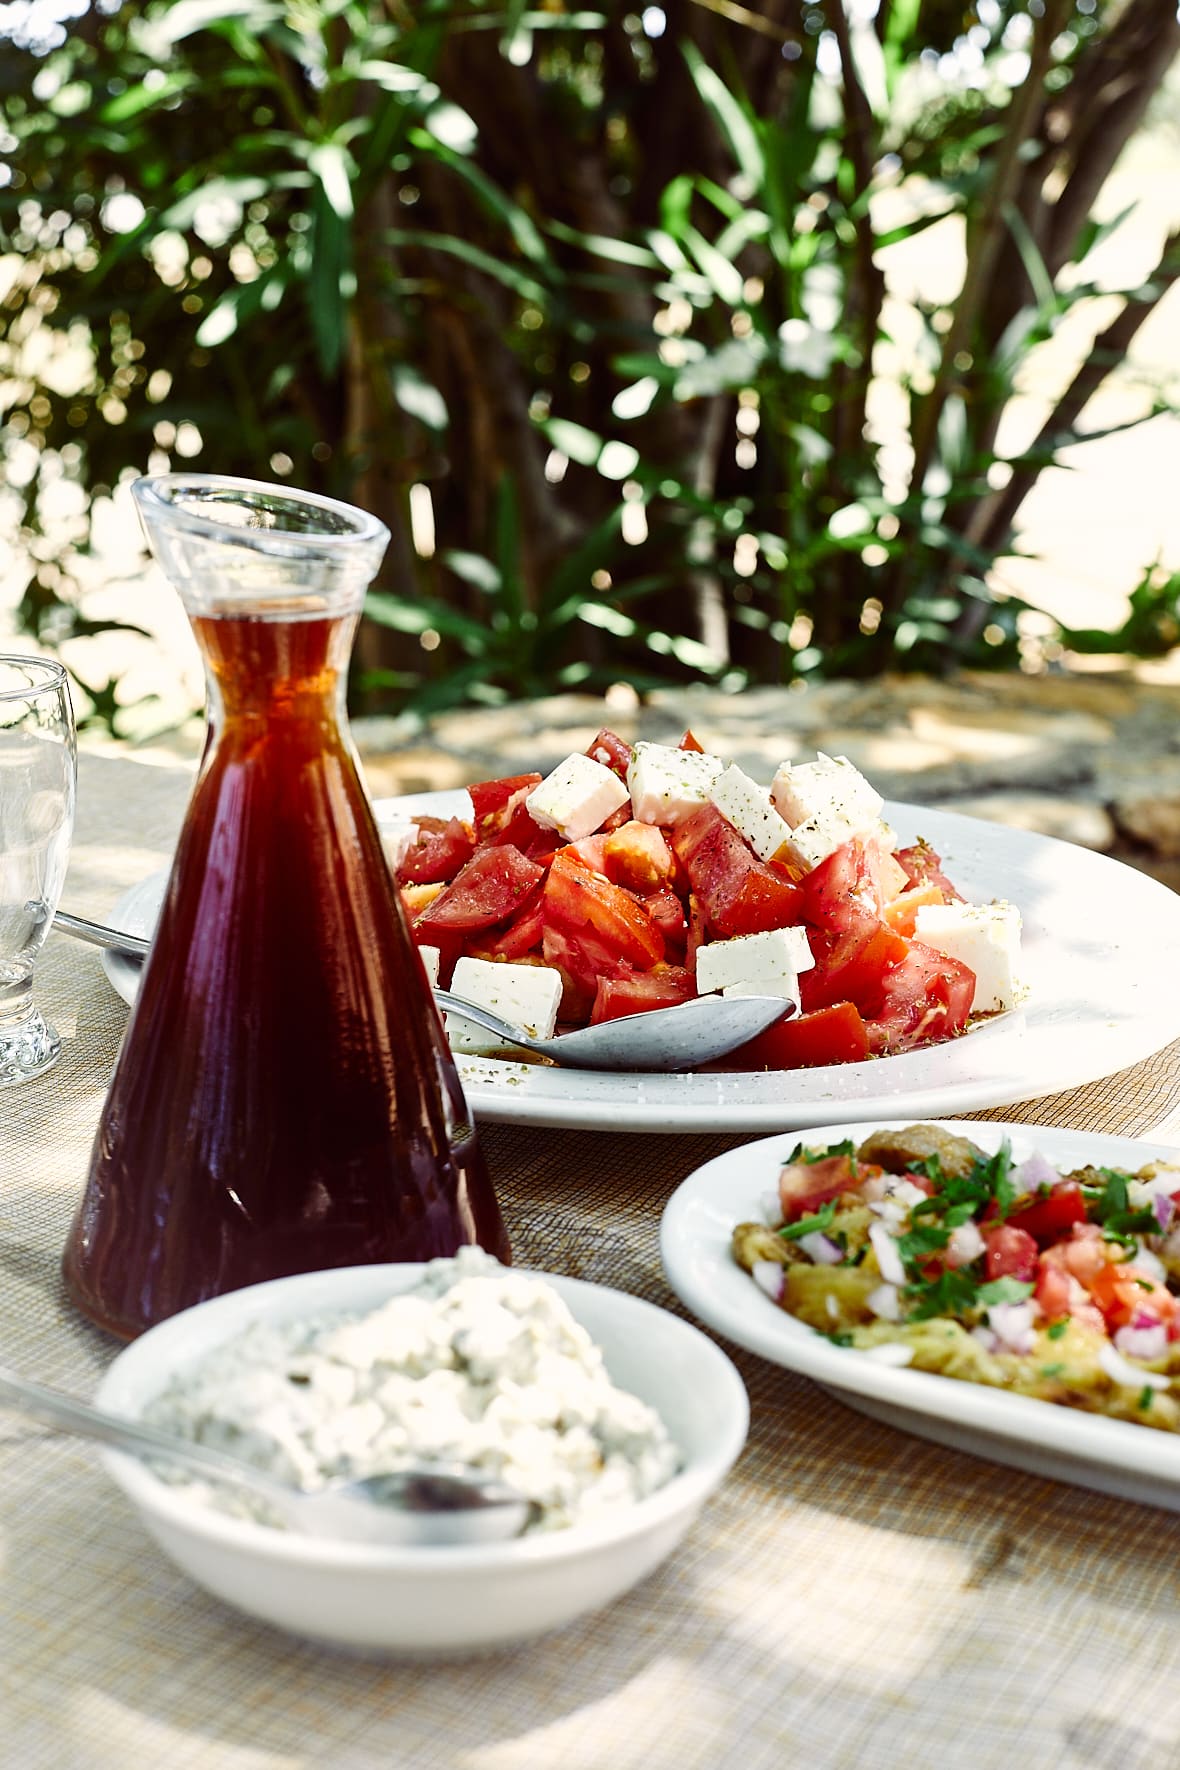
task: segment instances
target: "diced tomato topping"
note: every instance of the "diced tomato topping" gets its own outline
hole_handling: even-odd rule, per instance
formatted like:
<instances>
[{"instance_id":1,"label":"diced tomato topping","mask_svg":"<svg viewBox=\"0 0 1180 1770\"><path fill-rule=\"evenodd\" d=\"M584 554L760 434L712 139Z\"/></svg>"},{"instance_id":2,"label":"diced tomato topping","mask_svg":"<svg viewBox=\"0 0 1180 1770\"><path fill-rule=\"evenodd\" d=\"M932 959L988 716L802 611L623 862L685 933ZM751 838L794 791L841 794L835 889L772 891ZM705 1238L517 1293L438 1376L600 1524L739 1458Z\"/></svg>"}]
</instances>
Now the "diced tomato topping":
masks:
<instances>
[{"instance_id":1,"label":"diced tomato topping","mask_svg":"<svg viewBox=\"0 0 1180 1770\"><path fill-rule=\"evenodd\" d=\"M631 746L607 728L602 728L585 752L587 756L612 770L625 782L628 768L633 754Z\"/></svg>"},{"instance_id":2,"label":"diced tomato topping","mask_svg":"<svg viewBox=\"0 0 1180 1770\"><path fill-rule=\"evenodd\" d=\"M989 1231L985 1238L985 1271L988 1282L1008 1276L1026 1283L1036 1279L1038 1274L1038 1249L1034 1238L1022 1229L1005 1224Z\"/></svg>"},{"instance_id":3,"label":"diced tomato topping","mask_svg":"<svg viewBox=\"0 0 1180 1770\"><path fill-rule=\"evenodd\" d=\"M975 989L975 974L963 965L914 940L902 962L885 976L881 1003L867 1028L871 1048L877 1055L905 1051L919 1044L943 1041L960 1033L967 1024Z\"/></svg>"},{"instance_id":4,"label":"diced tomato topping","mask_svg":"<svg viewBox=\"0 0 1180 1770\"><path fill-rule=\"evenodd\" d=\"M1159 1322L1170 1322L1176 1314L1179 1302L1166 1287L1136 1268L1133 1259L1129 1262L1109 1263L1094 1275L1088 1286L1091 1300L1101 1311L1109 1330L1113 1331L1140 1318L1136 1325L1146 1325L1146 1318Z\"/></svg>"},{"instance_id":5,"label":"diced tomato topping","mask_svg":"<svg viewBox=\"0 0 1180 1770\"><path fill-rule=\"evenodd\" d=\"M447 820L428 816L416 818L417 838L398 867L396 876L399 883L428 884L450 880L470 858L474 849L471 830L458 817Z\"/></svg>"},{"instance_id":6,"label":"diced tomato topping","mask_svg":"<svg viewBox=\"0 0 1180 1770\"><path fill-rule=\"evenodd\" d=\"M674 875L677 867L676 858L662 830L657 826L630 818L604 838L603 870L612 881L634 891L645 894L667 887Z\"/></svg>"},{"instance_id":7,"label":"diced tomato topping","mask_svg":"<svg viewBox=\"0 0 1180 1770\"><path fill-rule=\"evenodd\" d=\"M940 855L925 841L920 841L909 847L896 851L894 857L913 886L933 883L942 894L944 901L962 901L960 894L943 871Z\"/></svg>"},{"instance_id":8,"label":"diced tomato topping","mask_svg":"<svg viewBox=\"0 0 1180 1770\"><path fill-rule=\"evenodd\" d=\"M791 1069L861 1061L869 1056L869 1047L864 1021L852 1002L841 1002L797 1018L779 1021L725 1059L726 1065L744 1069Z\"/></svg>"},{"instance_id":9,"label":"diced tomato topping","mask_svg":"<svg viewBox=\"0 0 1180 1770\"><path fill-rule=\"evenodd\" d=\"M1069 1276L1063 1269L1050 1266L1042 1259L1038 1264L1034 1297L1046 1319L1052 1321L1068 1315L1070 1311L1070 1287Z\"/></svg>"},{"instance_id":10,"label":"diced tomato topping","mask_svg":"<svg viewBox=\"0 0 1180 1770\"><path fill-rule=\"evenodd\" d=\"M791 881L785 868L758 858L741 835L711 802L688 816L672 831L672 847L685 870L710 932L715 938L728 938L796 924L801 918L801 896L798 886Z\"/></svg>"},{"instance_id":11,"label":"diced tomato topping","mask_svg":"<svg viewBox=\"0 0 1180 1770\"><path fill-rule=\"evenodd\" d=\"M858 1179L855 1160L846 1154L826 1157L813 1163L800 1161L784 1166L779 1177L779 1198L784 1222L789 1224L817 1211L830 1200L855 1187Z\"/></svg>"},{"instance_id":12,"label":"diced tomato topping","mask_svg":"<svg viewBox=\"0 0 1180 1770\"><path fill-rule=\"evenodd\" d=\"M544 869L511 846L479 849L443 892L436 896L416 920L415 930L420 940L429 943L431 932L441 929L456 930L482 929L504 921L519 911L523 903L544 876Z\"/></svg>"},{"instance_id":13,"label":"diced tomato topping","mask_svg":"<svg viewBox=\"0 0 1180 1770\"><path fill-rule=\"evenodd\" d=\"M688 728L681 738L677 747L682 750L697 753L704 753L703 747L696 738L692 731Z\"/></svg>"},{"instance_id":14,"label":"diced tomato topping","mask_svg":"<svg viewBox=\"0 0 1180 1770\"><path fill-rule=\"evenodd\" d=\"M1042 1264L1061 1270L1087 1287L1093 1279L1109 1262L1109 1245L1105 1242L1099 1225L1090 1223L1075 1226L1070 1237L1056 1242L1042 1253Z\"/></svg>"},{"instance_id":15,"label":"diced tomato topping","mask_svg":"<svg viewBox=\"0 0 1180 1770\"><path fill-rule=\"evenodd\" d=\"M645 973L632 973L624 977L600 979L591 1016L591 1024L650 1010L674 1006L696 997L695 985L692 976L685 968L662 964Z\"/></svg>"},{"instance_id":16,"label":"diced tomato topping","mask_svg":"<svg viewBox=\"0 0 1180 1770\"><path fill-rule=\"evenodd\" d=\"M1072 1233L1074 1224L1085 1224L1087 1220L1084 1200L1080 1185L1072 1181L1062 1181L1052 1187L1048 1195L1018 1206L1009 1213L1008 1221L1031 1235L1041 1248L1046 1248Z\"/></svg>"}]
</instances>

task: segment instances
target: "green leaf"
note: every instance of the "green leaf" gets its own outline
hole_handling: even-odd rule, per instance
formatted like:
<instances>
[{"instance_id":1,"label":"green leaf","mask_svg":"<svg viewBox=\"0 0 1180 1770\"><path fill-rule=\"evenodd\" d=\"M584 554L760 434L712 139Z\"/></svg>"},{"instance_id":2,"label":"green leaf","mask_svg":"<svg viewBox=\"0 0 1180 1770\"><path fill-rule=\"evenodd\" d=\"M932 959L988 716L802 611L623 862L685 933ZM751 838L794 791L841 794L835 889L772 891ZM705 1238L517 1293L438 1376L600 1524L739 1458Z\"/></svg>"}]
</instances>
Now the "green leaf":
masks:
<instances>
[{"instance_id":1,"label":"green leaf","mask_svg":"<svg viewBox=\"0 0 1180 1770\"><path fill-rule=\"evenodd\" d=\"M325 141L312 146L307 155L309 168L318 180L328 204L341 222L351 219L354 211L351 177L355 170L351 157L337 141Z\"/></svg>"},{"instance_id":2,"label":"green leaf","mask_svg":"<svg viewBox=\"0 0 1180 1770\"><path fill-rule=\"evenodd\" d=\"M441 634L458 640L470 654L481 656L488 650L489 634L484 625L471 619L448 605L434 599L408 598L384 591L374 591L367 595L364 606L366 616L378 624L403 633L414 634L433 629Z\"/></svg>"},{"instance_id":3,"label":"green leaf","mask_svg":"<svg viewBox=\"0 0 1180 1770\"><path fill-rule=\"evenodd\" d=\"M411 144L431 154L464 181L476 194L484 208L504 223L521 253L535 264L549 266L549 253L544 241L533 220L520 205L512 201L474 161L450 148L423 129L411 129L408 138Z\"/></svg>"},{"instance_id":4,"label":"green leaf","mask_svg":"<svg viewBox=\"0 0 1180 1770\"><path fill-rule=\"evenodd\" d=\"M531 303L544 307L548 293L534 278L460 238L427 230L398 230L389 231L385 236L387 243L415 245L456 257L506 286Z\"/></svg>"},{"instance_id":5,"label":"green leaf","mask_svg":"<svg viewBox=\"0 0 1180 1770\"><path fill-rule=\"evenodd\" d=\"M765 166L760 141L752 120L751 109L705 60L693 42L684 39L681 50L699 95L721 130L742 173L755 190L764 182Z\"/></svg>"},{"instance_id":6,"label":"green leaf","mask_svg":"<svg viewBox=\"0 0 1180 1770\"><path fill-rule=\"evenodd\" d=\"M395 365L391 372L394 395L400 408L428 428L436 432L446 431L449 417L445 401L437 388L412 364L403 362Z\"/></svg>"}]
</instances>

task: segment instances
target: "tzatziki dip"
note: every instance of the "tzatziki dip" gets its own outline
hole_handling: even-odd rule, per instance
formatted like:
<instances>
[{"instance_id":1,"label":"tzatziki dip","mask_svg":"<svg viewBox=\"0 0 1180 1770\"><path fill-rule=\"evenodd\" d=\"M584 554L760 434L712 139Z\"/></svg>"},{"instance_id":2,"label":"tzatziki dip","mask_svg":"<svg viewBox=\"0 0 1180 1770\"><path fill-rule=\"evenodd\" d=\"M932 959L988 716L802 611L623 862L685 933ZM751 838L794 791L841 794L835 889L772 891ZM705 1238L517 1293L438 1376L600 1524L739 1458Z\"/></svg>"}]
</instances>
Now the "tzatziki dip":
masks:
<instances>
[{"instance_id":1,"label":"tzatziki dip","mask_svg":"<svg viewBox=\"0 0 1180 1770\"><path fill-rule=\"evenodd\" d=\"M633 1502L662 1486L678 1469L679 1453L653 1408L612 1384L599 1349L553 1288L538 1277L507 1268L477 1248L463 1248L455 1257L430 1261L417 1284L367 1315L257 1324L180 1373L146 1410L145 1419L176 1435L226 1451L284 1481L311 1491L338 1477L358 1478L428 1463L464 1464L501 1480L537 1503L532 1531L562 1528ZM209 1490L209 1502L241 1513L242 1500Z\"/></svg>"}]
</instances>

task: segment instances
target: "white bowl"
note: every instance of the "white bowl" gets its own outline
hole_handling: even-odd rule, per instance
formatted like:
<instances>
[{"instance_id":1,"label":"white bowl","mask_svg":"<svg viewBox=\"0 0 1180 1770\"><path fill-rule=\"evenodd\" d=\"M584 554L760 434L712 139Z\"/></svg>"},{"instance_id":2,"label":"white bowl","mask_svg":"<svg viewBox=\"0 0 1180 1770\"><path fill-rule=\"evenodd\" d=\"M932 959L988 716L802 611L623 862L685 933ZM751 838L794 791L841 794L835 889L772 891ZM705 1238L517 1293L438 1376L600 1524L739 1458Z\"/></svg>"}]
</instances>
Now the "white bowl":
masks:
<instances>
[{"instance_id":1,"label":"white bowl","mask_svg":"<svg viewBox=\"0 0 1180 1770\"><path fill-rule=\"evenodd\" d=\"M556 1275L540 1274L555 1288L602 1349L612 1380L656 1408L681 1452L682 1470L653 1495L592 1522L514 1541L468 1547L396 1548L309 1539L229 1516L194 1499L186 1488L159 1481L144 1465L120 1453L104 1452L103 1461L161 1547L193 1580L236 1608L295 1633L335 1644L414 1655L453 1654L507 1645L558 1627L611 1602L648 1575L675 1547L741 1452L748 1424L747 1394L734 1366L713 1342L680 1318L625 1293ZM109 1369L95 1397L99 1406L135 1417L183 1369L263 1317L280 1323L301 1317L369 1311L417 1281L420 1265L361 1266L298 1275L228 1293L168 1319L125 1348Z\"/></svg>"}]
</instances>

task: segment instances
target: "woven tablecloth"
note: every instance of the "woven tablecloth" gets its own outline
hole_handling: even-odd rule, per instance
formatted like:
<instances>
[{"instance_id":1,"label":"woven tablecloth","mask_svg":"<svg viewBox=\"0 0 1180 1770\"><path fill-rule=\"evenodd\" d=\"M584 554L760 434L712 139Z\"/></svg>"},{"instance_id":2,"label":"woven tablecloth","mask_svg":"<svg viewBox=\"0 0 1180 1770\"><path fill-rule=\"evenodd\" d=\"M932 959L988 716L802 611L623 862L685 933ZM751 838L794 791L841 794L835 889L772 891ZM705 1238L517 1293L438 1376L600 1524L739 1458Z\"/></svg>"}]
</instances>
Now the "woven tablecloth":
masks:
<instances>
[{"instance_id":1,"label":"woven tablecloth","mask_svg":"<svg viewBox=\"0 0 1180 1770\"><path fill-rule=\"evenodd\" d=\"M1180 1763L1180 1518L938 1448L862 1417L803 1379L730 1347L749 1389L753 1417L747 1451L680 1551L653 1577L611 1609L528 1647L462 1663L409 1666L333 1654L250 1623L193 1588L154 1547L87 1447L0 1415L0 1764L16 1770L384 1770L391 1766L444 1770L678 1770L733 1766L737 1770L1001 1770L1045 1766L1122 1770ZM38 968L38 996L68 1041L58 1069L37 1083L0 1093L0 1362L86 1395L118 1348L74 1315L60 1286L58 1263L126 1015L90 950L54 934ZM519 1262L602 1281L678 1309L661 1278L657 1238L662 1204L691 1168L742 1139L721 1136L643 1137L488 1126L483 1137ZM168 855L183 814L189 777L177 770L84 756L67 904L97 916ZM991 1115L1138 1135L1158 1123L1180 1097L1180 1044L1106 1082Z\"/></svg>"}]
</instances>

